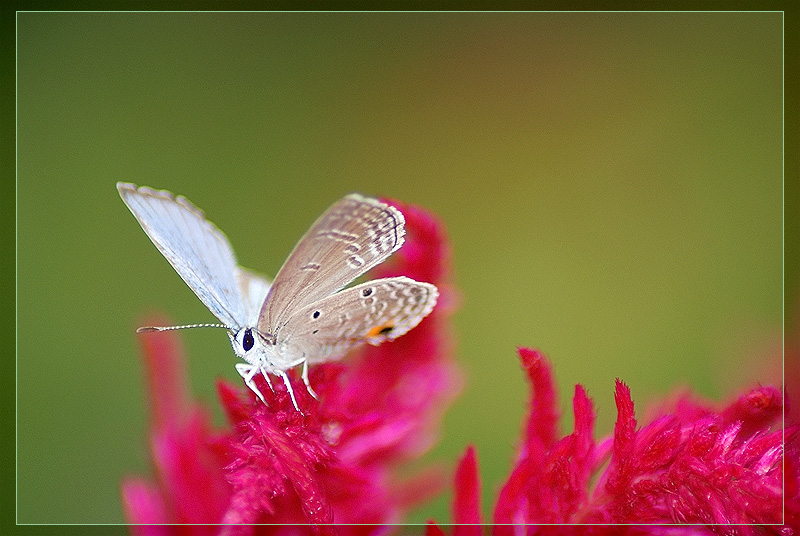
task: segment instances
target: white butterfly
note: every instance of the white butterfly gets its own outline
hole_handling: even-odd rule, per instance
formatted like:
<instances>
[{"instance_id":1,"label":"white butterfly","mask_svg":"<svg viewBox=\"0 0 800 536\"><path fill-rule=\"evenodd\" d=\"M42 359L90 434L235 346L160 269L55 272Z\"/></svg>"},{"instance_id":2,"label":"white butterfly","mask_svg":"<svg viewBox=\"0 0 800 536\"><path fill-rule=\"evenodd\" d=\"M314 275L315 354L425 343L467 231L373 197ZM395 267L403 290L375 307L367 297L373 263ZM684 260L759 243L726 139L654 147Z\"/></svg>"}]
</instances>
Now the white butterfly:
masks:
<instances>
[{"instance_id":1,"label":"white butterfly","mask_svg":"<svg viewBox=\"0 0 800 536\"><path fill-rule=\"evenodd\" d=\"M400 211L375 199L352 193L331 206L311 227L296 245L271 285L262 277L238 266L232 249L224 234L184 197L127 183L117 183L121 197L155 245L195 294L223 324L140 328L136 331L161 331L194 327L226 327L235 355L247 362L235 365L245 383L263 402L264 398L253 381L259 371L272 389L268 374L280 376L285 384L295 408L299 410L286 370L303 364L302 377L310 395L317 397L308 382L308 366L340 356L349 349L364 342L376 345L399 337L413 328L434 309L439 292L434 285L402 277L378 279L342 290L346 285L387 258L404 244L404 217Z\"/></svg>"}]
</instances>

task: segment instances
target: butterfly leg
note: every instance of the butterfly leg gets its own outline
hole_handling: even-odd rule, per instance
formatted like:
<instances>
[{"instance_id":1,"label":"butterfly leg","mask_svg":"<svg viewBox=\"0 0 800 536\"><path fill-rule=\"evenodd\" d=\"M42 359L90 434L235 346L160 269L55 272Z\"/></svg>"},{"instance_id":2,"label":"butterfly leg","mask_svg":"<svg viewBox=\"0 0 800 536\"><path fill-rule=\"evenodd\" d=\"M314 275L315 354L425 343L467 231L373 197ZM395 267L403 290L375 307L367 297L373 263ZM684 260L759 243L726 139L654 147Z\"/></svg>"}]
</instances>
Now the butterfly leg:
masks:
<instances>
[{"instance_id":1,"label":"butterfly leg","mask_svg":"<svg viewBox=\"0 0 800 536\"><path fill-rule=\"evenodd\" d=\"M313 398L319 400L317 395L310 385L308 377L308 361L304 361L303 363L302 378L307 389L309 393Z\"/></svg>"},{"instance_id":2,"label":"butterfly leg","mask_svg":"<svg viewBox=\"0 0 800 536\"><path fill-rule=\"evenodd\" d=\"M291 384L288 375L284 372L280 372L280 376L281 376L289 394L291 398L293 404L296 410L302 414L303 413L299 408L295 398Z\"/></svg>"},{"instance_id":3,"label":"butterfly leg","mask_svg":"<svg viewBox=\"0 0 800 536\"><path fill-rule=\"evenodd\" d=\"M264 404L266 404L265 399L254 383L253 378L259 370L259 368L255 366L243 363L239 363L235 365L237 371L244 380L245 384L257 395Z\"/></svg>"},{"instance_id":4,"label":"butterfly leg","mask_svg":"<svg viewBox=\"0 0 800 536\"><path fill-rule=\"evenodd\" d=\"M268 374L265 368L261 367L263 368L260 369L263 376L271 391L274 393L274 389L272 385Z\"/></svg>"}]
</instances>

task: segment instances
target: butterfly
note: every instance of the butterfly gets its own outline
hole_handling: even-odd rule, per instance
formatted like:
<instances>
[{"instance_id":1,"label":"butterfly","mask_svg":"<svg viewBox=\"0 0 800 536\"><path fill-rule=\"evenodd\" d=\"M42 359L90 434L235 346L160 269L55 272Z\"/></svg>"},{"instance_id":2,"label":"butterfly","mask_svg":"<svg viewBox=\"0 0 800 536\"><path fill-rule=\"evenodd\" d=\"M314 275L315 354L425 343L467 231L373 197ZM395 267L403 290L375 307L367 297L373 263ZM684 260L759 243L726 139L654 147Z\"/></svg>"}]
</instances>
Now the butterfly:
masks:
<instances>
[{"instance_id":1,"label":"butterfly","mask_svg":"<svg viewBox=\"0 0 800 536\"><path fill-rule=\"evenodd\" d=\"M308 366L338 358L352 348L365 343L376 345L407 333L432 311L437 302L438 290L436 286L401 276L373 280L347 288L352 281L382 262L403 245L405 239L404 216L398 209L372 198L351 193L335 203L323 213L299 241L271 283L265 278L238 265L232 248L226 236L184 197L167 192L120 182L117 187L121 197L152 242L196 295L221 323L139 328L137 332L160 331L199 327L221 327L226 329L235 354L245 362L234 365L245 384L266 404L253 379L260 372L272 390L269 374L283 379L296 411L300 411L286 371L302 364L302 379L310 395L317 397L308 380Z\"/></svg>"}]
</instances>

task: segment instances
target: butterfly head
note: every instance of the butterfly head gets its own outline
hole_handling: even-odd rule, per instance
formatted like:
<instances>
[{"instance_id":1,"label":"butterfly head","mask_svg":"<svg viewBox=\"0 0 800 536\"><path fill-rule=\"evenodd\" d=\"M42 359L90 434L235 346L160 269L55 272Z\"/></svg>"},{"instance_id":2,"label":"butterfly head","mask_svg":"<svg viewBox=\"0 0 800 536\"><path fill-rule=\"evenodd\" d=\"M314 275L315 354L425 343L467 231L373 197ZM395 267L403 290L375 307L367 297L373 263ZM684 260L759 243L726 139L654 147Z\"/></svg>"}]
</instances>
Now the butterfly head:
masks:
<instances>
[{"instance_id":1,"label":"butterfly head","mask_svg":"<svg viewBox=\"0 0 800 536\"><path fill-rule=\"evenodd\" d=\"M232 329L227 330L235 354L241 359L251 364L270 369L274 367L276 352L274 335L261 333L254 327L244 327L236 331Z\"/></svg>"}]
</instances>

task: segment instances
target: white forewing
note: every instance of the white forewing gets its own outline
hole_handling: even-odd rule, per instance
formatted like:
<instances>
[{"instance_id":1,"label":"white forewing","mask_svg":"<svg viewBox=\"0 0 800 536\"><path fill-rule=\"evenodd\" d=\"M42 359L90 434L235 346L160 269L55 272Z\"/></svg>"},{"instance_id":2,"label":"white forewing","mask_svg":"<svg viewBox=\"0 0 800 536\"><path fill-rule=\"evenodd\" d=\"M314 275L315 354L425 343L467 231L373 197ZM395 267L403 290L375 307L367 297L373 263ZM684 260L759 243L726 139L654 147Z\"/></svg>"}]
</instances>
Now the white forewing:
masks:
<instances>
[{"instance_id":1,"label":"white forewing","mask_svg":"<svg viewBox=\"0 0 800 536\"><path fill-rule=\"evenodd\" d=\"M253 318L247 316L247 308L236 275L238 269L233 251L225 235L213 224L205 219L203 212L183 197L174 197L171 193L119 182L117 187L122 198L151 240L185 282L205 305L222 323L234 328L240 328Z\"/></svg>"}]
</instances>

